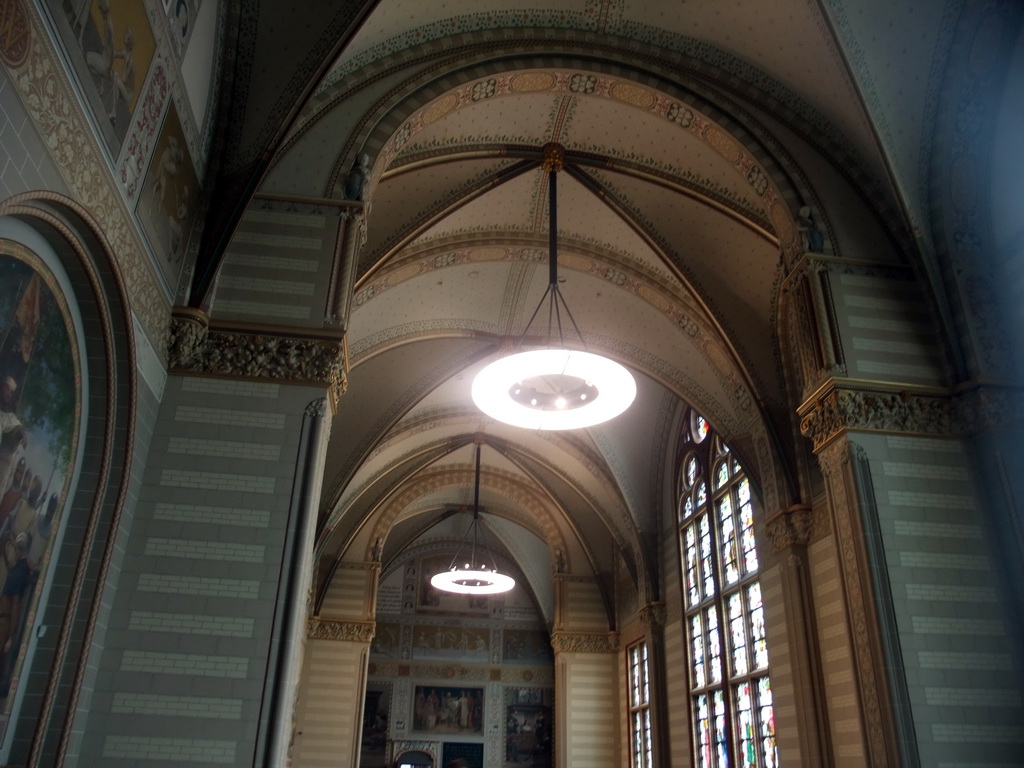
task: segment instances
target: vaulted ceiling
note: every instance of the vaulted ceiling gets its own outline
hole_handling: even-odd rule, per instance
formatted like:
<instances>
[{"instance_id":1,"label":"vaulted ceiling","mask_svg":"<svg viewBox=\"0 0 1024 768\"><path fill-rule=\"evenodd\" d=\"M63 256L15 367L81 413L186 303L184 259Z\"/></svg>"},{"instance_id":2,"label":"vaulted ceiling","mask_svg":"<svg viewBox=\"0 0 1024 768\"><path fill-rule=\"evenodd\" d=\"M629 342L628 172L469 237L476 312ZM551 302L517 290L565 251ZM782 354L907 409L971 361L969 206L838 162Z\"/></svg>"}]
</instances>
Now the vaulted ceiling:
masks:
<instances>
[{"instance_id":1,"label":"vaulted ceiling","mask_svg":"<svg viewBox=\"0 0 1024 768\"><path fill-rule=\"evenodd\" d=\"M559 551L573 572L607 575L625 568L654 599L659 589L651 568L685 404L692 404L747 455L759 480L752 444L762 434L789 485L765 491L777 505L797 502L795 468L805 449L789 427L791 407L778 355L776 317L780 281L801 250L797 211L810 205L830 253L914 262L930 235L928 177L937 97L961 4L819 0L552 0L541 7L476 0L349 2L322 0L302 6L265 0L239 4L229 45L231 102L222 112L213 199L245 201L252 192L305 199L342 198L346 173L361 152L370 156L367 229L346 336L353 369L334 424L327 458L320 551L325 558L367 559L380 538L386 565L404 550L458 535L465 518L443 512L470 500L473 440L484 439L482 503L507 554L533 587L541 606L550 606L550 571ZM468 396L473 375L517 340L547 284L547 176L539 167L543 147L553 141L565 148L566 168L557 176L560 286L589 348L617 359L635 373L640 391L631 410L602 427L561 433L537 433L498 424L477 410ZM204 302L224 243L244 206L212 206L206 221L191 301Z\"/></svg>"}]
</instances>

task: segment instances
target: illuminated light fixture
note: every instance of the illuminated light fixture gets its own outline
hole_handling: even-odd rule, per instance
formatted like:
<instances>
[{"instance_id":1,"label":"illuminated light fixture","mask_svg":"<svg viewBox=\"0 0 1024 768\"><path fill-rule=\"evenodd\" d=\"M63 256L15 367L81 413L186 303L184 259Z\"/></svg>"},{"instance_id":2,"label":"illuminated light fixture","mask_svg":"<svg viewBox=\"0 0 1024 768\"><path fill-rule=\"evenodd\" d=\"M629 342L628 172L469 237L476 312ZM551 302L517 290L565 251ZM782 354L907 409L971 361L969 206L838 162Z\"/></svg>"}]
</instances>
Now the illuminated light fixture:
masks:
<instances>
[{"instance_id":1,"label":"illuminated light fixture","mask_svg":"<svg viewBox=\"0 0 1024 768\"><path fill-rule=\"evenodd\" d=\"M515 580L509 576L498 572L493 555L484 539L484 525L479 513L480 463L481 441L476 441L475 461L475 485L473 519L452 559L449 569L431 576L431 586L447 592L474 595L487 595L507 592L515 586ZM478 541L487 554L486 559L478 558Z\"/></svg>"},{"instance_id":2,"label":"illuminated light fixture","mask_svg":"<svg viewBox=\"0 0 1024 768\"><path fill-rule=\"evenodd\" d=\"M506 424L537 430L563 430L594 426L619 415L629 407L636 395L636 384L628 370L616 362L592 352L565 348L562 325L563 309L584 348L583 337L559 288L557 272L557 174L564 166L564 150L559 144L552 143L545 146L542 167L549 174L549 284L519 340L520 345L546 301L548 309L547 348L517 352L501 358L485 367L474 379L471 392L475 404L487 415ZM557 345L553 332L557 328Z\"/></svg>"}]
</instances>

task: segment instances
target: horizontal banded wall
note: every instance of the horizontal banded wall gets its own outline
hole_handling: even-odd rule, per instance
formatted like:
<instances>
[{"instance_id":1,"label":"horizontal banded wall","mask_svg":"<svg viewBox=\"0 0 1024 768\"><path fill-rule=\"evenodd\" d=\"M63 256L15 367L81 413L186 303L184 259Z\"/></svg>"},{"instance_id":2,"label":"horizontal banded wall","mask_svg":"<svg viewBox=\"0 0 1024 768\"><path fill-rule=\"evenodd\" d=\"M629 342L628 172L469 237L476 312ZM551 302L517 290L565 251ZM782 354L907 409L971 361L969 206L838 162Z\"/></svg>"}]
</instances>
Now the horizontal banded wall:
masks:
<instances>
[{"instance_id":1,"label":"horizontal banded wall","mask_svg":"<svg viewBox=\"0 0 1024 768\"><path fill-rule=\"evenodd\" d=\"M620 708L619 695L621 654L612 653L561 652L556 658L556 671L558 738L556 742L557 764L563 766L586 766L590 768L621 768L623 754L619 736L624 729L626 720Z\"/></svg>"},{"instance_id":2,"label":"horizontal banded wall","mask_svg":"<svg viewBox=\"0 0 1024 768\"><path fill-rule=\"evenodd\" d=\"M256 753L260 718L267 713L268 659L283 633L278 598L288 538L299 444L306 406L323 393L312 387L171 375L160 408L132 527L120 533L123 562L105 633L95 639L101 650L90 700L82 703L80 764L120 768L129 766L207 764L252 767Z\"/></svg>"},{"instance_id":3,"label":"horizontal banded wall","mask_svg":"<svg viewBox=\"0 0 1024 768\"><path fill-rule=\"evenodd\" d=\"M296 707L296 729L291 764L297 768L332 768L356 764L361 733L361 719L369 643L338 639L307 639L299 697Z\"/></svg>"},{"instance_id":4,"label":"horizontal banded wall","mask_svg":"<svg viewBox=\"0 0 1024 768\"><path fill-rule=\"evenodd\" d=\"M690 659L687 644L681 587L679 548L674 542L678 534L673 516L665 515L668 524L663 532L664 540L663 577L665 613L664 640L664 660L659 662L664 675L667 711L665 721L668 727L669 763L673 768L690 768L693 753L690 708L690 682L689 675Z\"/></svg>"},{"instance_id":5,"label":"horizontal banded wall","mask_svg":"<svg viewBox=\"0 0 1024 768\"><path fill-rule=\"evenodd\" d=\"M942 347L930 306L910 271L879 267L875 268L833 262L829 265L831 289L848 377L866 380L896 381L917 385L943 385L947 383L942 357Z\"/></svg>"},{"instance_id":6,"label":"horizontal banded wall","mask_svg":"<svg viewBox=\"0 0 1024 768\"><path fill-rule=\"evenodd\" d=\"M937 768L1007 768L1024 765L1024 714L1021 639L1013 633L1011 607L1005 600L1002 570L994 556L993 529L976 486L966 450L960 441L911 436L879 435L856 438L868 455L880 530L921 765Z\"/></svg>"},{"instance_id":7,"label":"horizontal banded wall","mask_svg":"<svg viewBox=\"0 0 1024 768\"><path fill-rule=\"evenodd\" d=\"M829 732L826 737L835 768L862 768L866 763L863 728L860 713L860 700L855 675L855 666L834 536L830 534L808 545L808 552L822 671Z\"/></svg>"},{"instance_id":8,"label":"horizontal banded wall","mask_svg":"<svg viewBox=\"0 0 1024 768\"><path fill-rule=\"evenodd\" d=\"M212 306L216 319L279 326L321 327L328 312L328 294L342 220L340 210L334 206L256 199L245 213L231 241L217 280L216 294Z\"/></svg>"}]
</instances>

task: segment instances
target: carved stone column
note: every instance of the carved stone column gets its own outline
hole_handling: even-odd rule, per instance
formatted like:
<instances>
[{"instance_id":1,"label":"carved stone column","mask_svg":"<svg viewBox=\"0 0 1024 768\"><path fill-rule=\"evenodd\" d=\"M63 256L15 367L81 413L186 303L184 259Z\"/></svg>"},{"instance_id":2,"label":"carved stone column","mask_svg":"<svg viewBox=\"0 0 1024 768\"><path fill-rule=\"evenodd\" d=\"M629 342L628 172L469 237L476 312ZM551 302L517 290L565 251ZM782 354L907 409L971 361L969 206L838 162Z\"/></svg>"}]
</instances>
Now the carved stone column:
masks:
<instances>
[{"instance_id":1,"label":"carved stone column","mask_svg":"<svg viewBox=\"0 0 1024 768\"><path fill-rule=\"evenodd\" d=\"M865 476L866 469L854 455L856 449L844 435L829 441L828 445L817 452L825 480L852 643L868 766L872 768L885 768L916 764L908 750L913 750L913 725L900 701L906 703L905 678L898 656L890 645L896 638L895 622L891 620L891 600L885 578L883 554L875 550L879 547L871 497L870 478Z\"/></svg>"},{"instance_id":2,"label":"carved stone column","mask_svg":"<svg viewBox=\"0 0 1024 768\"><path fill-rule=\"evenodd\" d=\"M336 253L332 271L329 292L328 323L346 331L352 304L353 291L361 250L367 236L366 223L366 204L357 202L348 202L350 207L342 212Z\"/></svg>"},{"instance_id":3,"label":"carved stone column","mask_svg":"<svg viewBox=\"0 0 1024 768\"><path fill-rule=\"evenodd\" d=\"M809 505L795 505L779 511L766 521L765 530L779 571L786 616L785 626L789 649L791 682L795 698L796 728L792 730L798 741L802 764L826 767L832 765L831 755L823 748L822 735L829 731L816 630L816 624L807 553L807 546L825 521L816 519L815 510Z\"/></svg>"}]
</instances>

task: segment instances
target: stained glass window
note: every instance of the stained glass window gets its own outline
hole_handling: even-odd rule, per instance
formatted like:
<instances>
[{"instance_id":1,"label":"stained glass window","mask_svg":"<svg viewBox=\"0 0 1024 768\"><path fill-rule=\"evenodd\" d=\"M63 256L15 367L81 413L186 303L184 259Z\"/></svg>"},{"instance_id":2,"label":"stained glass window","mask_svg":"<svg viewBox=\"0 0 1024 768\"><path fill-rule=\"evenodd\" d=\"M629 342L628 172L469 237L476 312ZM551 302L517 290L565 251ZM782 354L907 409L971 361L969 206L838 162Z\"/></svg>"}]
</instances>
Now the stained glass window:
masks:
<instances>
[{"instance_id":1,"label":"stained glass window","mask_svg":"<svg viewBox=\"0 0 1024 768\"><path fill-rule=\"evenodd\" d=\"M650 691L648 649L646 642L640 642L628 648L630 715L632 736L631 745L632 768L653 768L653 751L650 708Z\"/></svg>"},{"instance_id":2,"label":"stained glass window","mask_svg":"<svg viewBox=\"0 0 1024 768\"><path fill-rule=\"evenodd\" d=\"M698 443L693 430L683 436L688 451L679 466L680 543L684 585L694 739L695 765L701 768L778 768L772 693L768 669L768 652L753 522L755 499L738 457L717 437L704 420L691 413L690 425L704 424L704 436Z\"/></svg>"}]
</instances>

